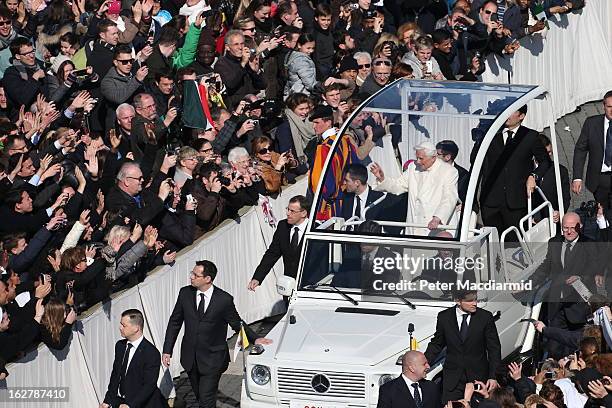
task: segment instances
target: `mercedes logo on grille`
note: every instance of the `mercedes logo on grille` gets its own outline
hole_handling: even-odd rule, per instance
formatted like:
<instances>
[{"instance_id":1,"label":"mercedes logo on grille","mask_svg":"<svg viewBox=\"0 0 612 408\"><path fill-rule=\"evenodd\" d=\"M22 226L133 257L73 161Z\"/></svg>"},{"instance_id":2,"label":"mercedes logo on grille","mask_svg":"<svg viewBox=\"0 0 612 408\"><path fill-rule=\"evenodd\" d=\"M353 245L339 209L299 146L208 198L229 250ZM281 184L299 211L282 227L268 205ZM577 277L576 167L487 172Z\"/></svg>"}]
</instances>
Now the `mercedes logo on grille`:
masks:
<instances>
[{"instance_id":1,"label":"mercedes logo on grille","mask_svg":"<svg viewBox=\"0 0 612 408\"><path fill-rule=\"evenodd\" d=\"M328 391L330 387L330 382L328 378L323 374L318 374L314 375L311 381L311 385L314 390L319 393L324 393Z\"/></svg>"}]
</instances>

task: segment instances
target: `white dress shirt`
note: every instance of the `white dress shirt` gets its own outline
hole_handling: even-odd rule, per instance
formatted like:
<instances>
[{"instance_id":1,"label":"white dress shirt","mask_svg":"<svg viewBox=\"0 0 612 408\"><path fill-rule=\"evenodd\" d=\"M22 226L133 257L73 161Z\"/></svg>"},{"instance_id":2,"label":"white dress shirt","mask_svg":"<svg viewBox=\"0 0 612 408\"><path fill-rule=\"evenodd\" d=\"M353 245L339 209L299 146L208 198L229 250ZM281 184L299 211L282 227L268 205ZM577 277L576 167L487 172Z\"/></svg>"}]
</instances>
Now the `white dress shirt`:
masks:
<instances>
[{"instance_id":1,"label":"white dress shirt","mask_svg":"<svg viewBox=\"0 0 612 408\"><path fill-rule=\"evenodd\" d=\"M366 187L366 188L361 194L357 195L355 195L355 199L354 199L352 216L355 216L355 212L357 207L357 200L361 201L360 202L360 206L361 216L363 217L369 191L369 188Z\"/></svg>"},{"instance_id":2,"label":"white dress shirt","mask_svg":"<svg viewBox=\"0 0 612 408\"><path fill-rule=\"evenodd\" d=\"M516 137L516 133L518 129L518 127L517 127L513 129L504 128L502 131L502 135L504 143L504 145L506 145L508 141L508 132L511 132L512 138Z\"/></svg>"},{"instance_id":3,"label":"white dress shirt","mask_svg":"<svg viewBox=\"0 0 612 408\"><path fill-rule=\"evenodd\" d=\"M198 309L199 305L201 299L200 294L204 294L204 302L205 300L204 309L204 314L210 304L210 301L214 290L214 286L212 285L211 284L210 288L203 292L199 290L197 290L196 297L196 310Z\"/></svg>"},{"instance_id":4,"label":"white dress shirt","mask_svg":"<svg viewBox=\"0 0 612 408\"><path fill-rule=\"evenodd\" d=\"M136 351L136 350L142 341L144 337L144 335L140 335L142 336L136 340L132 341L128 341L126 344L126 348L128 343L129 344L133 345L129 351L128 357L128 360L125 373L123 373L124 377L129 369L130 364L133 357ZM117 395L120 397L124 397L120 394L119 387L117 390Z\"/></svg>"},{"instance_id":5,"label":"white dress shirt","mask_svg":"<svg viewBox=\"0 0 612 408\"><path fill-rule=\"evenodd\" d=\"M301 242L303 236L306 230L308 223L308 219L305 219L303 222L297 225L289 225L290 229L290 235L289 239L291 240L293 236L294 232L294 227L298 227L298 243Z\"/></svg>"},{"instance_id":6,"label":"white dress shirt","mask_svg":"<svg viewBox=\"0 0 612 408\"><path fill-rule=\"evenodd\" d=\"M608 129L610 125L610 120L607 119L604 114L604 123L603 138L604 154L602 159L602 163L601 172L608 172L612 171L612 167L605 164L605 150L607 134Z\"/></svg>"},{"instance_id":7,"label":"white dress shirt","mask_svg":"<svg viewBox=\"0 0 612 408\"><path fill-rule=\"evenodd\" d=\"M471 317L471 316L469 313L465 312L458 307L456 307L456 317L459 330L460 331L461 330L461 326L463 319L463 315L467 314L468 315L467 320L467 324L469 328Z\"/></svg>"},{"instance_id":8,"label":"white dress shirt","mask_svg":"<svg viewBox=\"0 0 612 408\"><path fill-rule=\"evenodd\" d=\"M413 381L407 377L402 373L402 377L406 383L410 392L410 393L414 400L414 392L415 390L412 384L417 383L418 385L418 381ZM419 385L419 391L422 402L423 400L423 391L421 387Z\"/></svg>"}]
</instances>

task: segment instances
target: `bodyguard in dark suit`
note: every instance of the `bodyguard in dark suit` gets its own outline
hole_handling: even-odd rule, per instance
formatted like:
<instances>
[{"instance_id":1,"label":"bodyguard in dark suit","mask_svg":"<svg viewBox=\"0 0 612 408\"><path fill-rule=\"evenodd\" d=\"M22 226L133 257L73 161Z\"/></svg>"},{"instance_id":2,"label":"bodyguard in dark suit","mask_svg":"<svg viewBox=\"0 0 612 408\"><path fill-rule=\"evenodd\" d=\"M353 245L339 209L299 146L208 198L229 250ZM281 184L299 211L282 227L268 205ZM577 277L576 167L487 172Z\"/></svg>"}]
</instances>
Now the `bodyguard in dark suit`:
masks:
<instances>
[{"instance_id":1,"label":"bodyguard in dark suit","mask_svg":"<svg viewBox=\"0 0 612 408\"><path fill-rule=\"evenodd\" d=\"M577 213L569 212L562 218L562 235L554 237L549 240L547 253L545 258L532 277L534 288L548 279L552 280L547 299L547 309L550 326L570 330L580 330L586 322L588 306L570 284L580 278L591 292L595 293L595 275L602 276L604 267L598 259L597 244L580 235L581 223L580 218ZM548 349L553 358L562 357L573 351L567 349L560 344L551 340L548 344Z\"/></svg>"},{"instance_id":2,"label":"bodyguard in dark suit","mask_svg":"<svg viewBox=\"0 0 612 408\"><path fill-rule=\"evenodd\" d=\"M455 167L458 172L458 196L463 204L465 201L470 176L468 170L454 163L459 151L457 144L451 140L444 140L436 144L436 148L439 158Z\"/></svg>"},{"instance_id":3,"label":"bodyguard in dark suit","mask_svg":"<svg viewBox=\"0 0 612 408\"><path fill-rule=\"evenodd\" d=\"M480 197L483 223L487 226L497 227L499 235L510 226L518 226L520 219L527 214L527 203L528 191L533 192L537 183L544 175L550 166L550 161L545 149L535 131L521 125L527 112L527 106L525 105L509 117L501 133L495 135L490 145L483 164ZM533 160L534 156L538 164L535 170Z\"/></svg>"},{"instance_id":4,"label":"bodyguard in dark suit","mask_svg":"<svg viewBox=\"0 0 612 408\"><path fill-rule=\"evenodd\" d=\"M228 367L230 359L226 338L228 323L237 333L241 326L241 319L237 312L231 295L212 284L218 271L212 262L206 260L197 262L190 276L191 285L181 288L175 306L168 323L163 349L162 361L165 366L169 366L173 349L179 332L184 323L185 329L181 347L180 361L183 368L187 371L192 388L201 407L215 408L218 384L222 374ZM257 344L268 344L272 342L266 338L257 339L254 332L244 325L245 332L250 342Z\"/></svg>"},{"instance_id":5,"label":"bodyguard in dark suit","mask_svg":"<svg viewBox=\"0 0 612 408\"><path fill-rule=\"evenodd\" d=\"M142 313L136 309L129 309L122 313L120 329L121 334L124 339L117 342L115 346L115 357L107 391L100 408L127 408L154 408L167 407L167 404L157 386L157 382L160 370L160 354L154 345L143 336L144 319Z\"/></svg>"},{"instance_id":6,"label":"bodyguard in dark suit","mask_svg":"<svg viewBox=\"0 0 612 408\"><path fill-rule=\"evenodd\" d=\"M612 189L611 185L612 171L612 90L606 93L603 100L605 114L592 116L586 119L582 127L581 133L574 150L573 163L573 175L572 190L578 195L582 188L585 161L588 153L588 160L586 174L586 187L594 196L596 200L606 208L611 208L612 204L610 194Z\"/></svg>"},{"instance_id":7,"label":"bodyguard in dark suit","mask_svg":"<svg viewBox=\"0 0 612 408\"><path fill-rule=\"evenodd\" d=\"M552 152L552 145L550 139L541 133L539 136L548 154L551 161L551 165L540 181L539 186L546 198L550 201L554 211L558 213L559 211L559 204L557 198L557 188L554 167L552 164L553 159ZM567 212L570 204L570 185L568 169L564 165L559 165L561 186L561 190L563 201L562 203L564 212ZM533 209L543 202L539 194L534 194L533 199L534 197ZM541 217L548 217L548 210L544 208L541 212Z\"/></svg>"},{"instance_id":8,"label":"bodyguard in dark suit","mask_svg":"<svg viewBox=\"0 0 612 408\"><path fill-rule=\"evenodd\" d=\"M248 285L248 289L253 291L257 288L282 255L284 267L284 275L296 278L304 234L308 226L308 216L310 209L310 204L306 198L300 194L290 199L287 209L287 218L280 221L275 232L270 246L266 251L257 267L251 280Z\"/></svg>"},{"instance_id":9,"label":"bodyguard in dark suit","mask_svg":"<svg viewBox=\"0 0 612 408\"><path fill-rule=\"evenodd\" d=\"M347 168L344 178L346 193L343 198L342 211L341 215L346 221L354 216L361 218L376 220L381 218L384 208L384 200L376 205L372 206L374 202L383 197L384 193L372 190L367 184L368 176L368 170L363 164L353 163Z\"/></svg>"},{"instance_id":10,"label":"bodyguard in dark suit","mask_svg":"<svg viewBox=\"0 0 612 408\"><path fill-rule=\"evenodd\" d=\"M402 374L397 378L386 383L380 387L377 408L437 408L441 406L438 385L428 380L424 379L430 367L427 360L422 352L416 351L407 351L402 358Z\"/></svg>"},{"instance_id":11,"label":"bodyguard in dark suit","mask_svg":"<svg viewBox=\"0 0 612 408\"><path fill-rule=\"evenodd\" d=\"M429 365L435 361L442 350L446 347L446 357L443 368L443 389L442 400L444 404L450 400L458 400L463 398L466 383L478 380L485 382L487 389L491 390L498 385L494 375L501 362L501 346L493 316L489 311L477 307L477 291L460 290L456 292L455 297L457 305L438 313L436 330L425 352Z\"/></svg>"}]
</instances>

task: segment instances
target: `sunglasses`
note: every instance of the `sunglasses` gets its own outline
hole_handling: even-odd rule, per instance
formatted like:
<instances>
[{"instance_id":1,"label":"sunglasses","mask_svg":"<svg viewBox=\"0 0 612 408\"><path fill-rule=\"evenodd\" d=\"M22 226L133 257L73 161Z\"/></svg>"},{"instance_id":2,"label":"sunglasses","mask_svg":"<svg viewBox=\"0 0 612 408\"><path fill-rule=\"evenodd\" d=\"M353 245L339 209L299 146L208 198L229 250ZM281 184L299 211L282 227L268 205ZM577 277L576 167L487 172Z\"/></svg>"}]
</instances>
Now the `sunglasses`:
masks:
<instances>
[{"instance_id":1,"label":"sunglasses","mask_svg":"<svg viewBox=\"0 0 612 408\"><path fill-rule=\"evenodd\" d=\"M392 66L392 65L391 61L385 60L378 60L380 61L375 61L374 64L376 66L384 65L387 66Z\"/></svg>"},{"instance_id":2,"label":"sunglasses","mask_svg":"<svg viewBox=\"0 0 612 408\"><path fill-rule=\"evenodd\" d=\"M497 13L490 10L485 10L485 14L492 15L492 14L496 15Z\"/></svg>"},{"instance_id":3,"label":"sunglasses","mask_svg":"<svg viewBox=\"0 0 612 408\"><path fill-rule=\"evenodd\" d=\"M3 20L5 21L0 21L0 26L9 26L13 23L12 22L8 20Z\"/></svg>"},{"instance_id":4,"label":"sunglasses","mask_svg":"<svg viewBox=\"0 0 612 408\"><path fill-rule=\"evenodd\" d=\"M249 28L243 28L242 31L247 31L254 32L256 31L256 27L251 27Z\"/></svg>"},{"instance_id":5,"label":"sunglasses","mask_svg":"<svg viewBox=\"0 0 612 408\"><path fill-rule=\"evenodd\" d=\"M358 65L359 70L360 69L364 69L372 67L371 66L371 64L360 64L362 65Z\"/></svg>"},{"instance_id":6,"label":"sunglasses","mask_svg":"<svg viewBox=\"0 0 612 408\"><path fill-rule=\"evenodd\" d=\"M258 154L266 154L272 151L268 148L263 148L258 151Z\"/></svg>"},{"instance_id":7,"label":"sunglasses","mask_svg":"<svg viewBox=\"0 0 612 408\"><path fill-rule=\"evenodd\" d=\"M134 60L132 59L129 59L125 60L114 60L123 65L133 64Z\"/></svg>"}]
</instances>

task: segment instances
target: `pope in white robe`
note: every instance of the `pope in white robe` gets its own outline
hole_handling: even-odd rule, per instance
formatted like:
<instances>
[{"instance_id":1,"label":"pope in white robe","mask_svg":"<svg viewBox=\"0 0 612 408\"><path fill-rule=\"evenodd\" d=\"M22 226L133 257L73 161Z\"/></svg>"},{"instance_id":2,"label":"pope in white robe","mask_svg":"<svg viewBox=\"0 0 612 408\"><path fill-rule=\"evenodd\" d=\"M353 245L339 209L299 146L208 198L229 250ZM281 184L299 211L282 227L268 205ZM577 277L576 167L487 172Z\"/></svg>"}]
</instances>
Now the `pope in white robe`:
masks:
<instances>
[{"instance_id":1,"label":"pope in white robe","mask_svg":"<svg viewBox=\"0 0 612 408\"><path fill-rule=\"evenodd\" d=\"M427 141L415 146L416 158L398 178L386 178L382 169L377 163L373 163L370 169L376 179L373 190L389 192L397 195L408 192L407 223L416 224L423 227L415 227L407 228L407 233L411 235L428 235L431 231L441 225L449 225L458 201L458 173L455 167L437 158L437 152L434 144Z\"/></svg>"}]
</instances>

